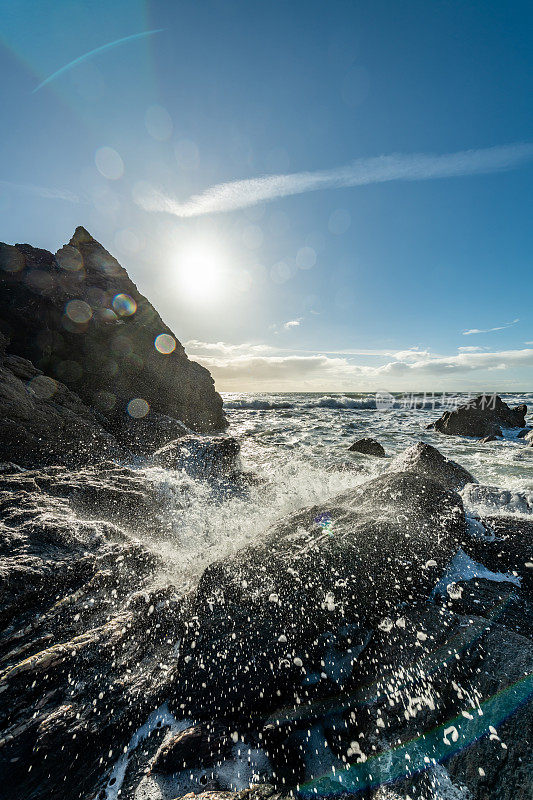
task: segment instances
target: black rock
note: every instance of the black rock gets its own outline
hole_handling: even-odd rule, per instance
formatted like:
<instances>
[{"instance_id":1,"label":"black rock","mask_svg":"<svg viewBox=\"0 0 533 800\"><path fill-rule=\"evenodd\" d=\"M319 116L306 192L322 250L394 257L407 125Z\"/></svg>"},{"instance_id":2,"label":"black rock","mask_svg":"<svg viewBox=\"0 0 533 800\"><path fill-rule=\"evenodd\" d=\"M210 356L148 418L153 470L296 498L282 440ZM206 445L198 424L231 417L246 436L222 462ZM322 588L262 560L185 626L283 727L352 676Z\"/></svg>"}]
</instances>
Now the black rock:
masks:
<instances>
[{"instance_id":1,"label":"black rock","mask_svg":"<svg viewBox=\"0 0 533 800\"><path fill-rule=\"evenodd\" d=\"M166 774L209 767L220 763L230 757L234 742L228 728L218 723L209 723L203 722L176 733L163 743L156 754L151 767L152 772Z\"/></svg>"},{"instance_id":2,"label":"black rock","mask_svg":"<svg viewBox=\"0 0 533 800\"><path fill-rule=\"evenodd\" d=\"M154 453L154 462L166 468L185 470L192 478L208 478L227 477L237 472L240 449L240 443L233 437L210 437L184 436L184 437L168 443Z\"/></svg>"},{"instance_id":3,"label":"black rock","mask_svg":"<svg viewBox=\"0 0 533 800\"><path fill-rule=\"evenodd\" d=\"M7 355L5 351L9 342L0 332L0 460L15 463L23 468L55 464L75 466L80 463L94 463L108 458L126 461L132 458L128 450L106 427L107 421L100 412L85 405L79 397L62 383L44 374L29 361L18 356Z\"/></svg>"},{"instance_id":4,"label":"black rock","mask_svg":"<svg viewBox=\"0 0 533 800\"><path fill-rule=\"evenodd\" d=\"M476 479L463 467L454 461L445 457L434 447L426 443L420 442L408 448L391 462L390 467L391 472L402 470L416 473L437 481L449 489L462 490L466 484L477 483Z\"/></svg>"},{"instance_id":5,"label":"black rock","mask_svg":"<svg viewBox=\"0 0 533 800\"><path fill-rule=\"evenodd\" d=\"M347 636L353 644L343 672L318 682L318 689L310 685L308 691L330 691L347 679L372 627L401 603L428 596L446 565L467 533L461 497L431 479L405 473L386 474L332 500L326 508L317 506L292 516L259 545L245 548L230 559L212 564L202 576L193 606L200 633L183 642L183 653L194 655L194 661L180 664L180 674L188 691L178 700L185 705L185 713L196 717L223 716L238 708L243 713L271 706L272 702L293 702L295 697L309 694L302 682L306 674L323 672L322 664ZM194 662L199 659L205 668L199 672ZM223 661L215 654L226 653ZM335 634L342 627L344 635Z\"/></svg>"},{"instance_id":6,"label":"black rock","mask_svg":"<svg viewBox=\"0 0 533 800\"><path fill-rule=\"evenodd\" d=\"M522 404L512 409L496 395L483 395L474 399L452 411L446 411L436 422L432 423L429 427L446 434L474 437L502 436L501 428L524 427L527 406Z\"/></svg>"},{"instance_id":7,"label":"black rock","mask_svg":"<svg viewBox=\"0 0 533 800\"><path fill-rule=\"evenodd\" d=\"M372 438L362 438L351 445L349 449L350 452L357 452L378 457L385 457L386 455L385 451L381 444Z\"/></svg>"}]
</instances>

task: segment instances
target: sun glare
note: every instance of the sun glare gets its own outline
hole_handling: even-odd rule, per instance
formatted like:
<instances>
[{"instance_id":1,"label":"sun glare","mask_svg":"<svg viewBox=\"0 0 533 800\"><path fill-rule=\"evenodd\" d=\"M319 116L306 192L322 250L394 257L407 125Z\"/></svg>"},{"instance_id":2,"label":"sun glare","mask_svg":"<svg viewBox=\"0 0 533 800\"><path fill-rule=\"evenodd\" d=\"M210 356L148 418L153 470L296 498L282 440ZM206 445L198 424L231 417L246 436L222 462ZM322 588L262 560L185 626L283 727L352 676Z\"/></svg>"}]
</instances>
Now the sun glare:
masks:
<instances>
[{"instance_id":1,"label":"sun glare","mask_svg":"<svg viewBox=\"0 0 533 800\"><path fill-rule=\"evenodd\" d=\"M223 255L214 246L207 244L192 244L180 252L177 260L179 289L190 299L196 301L212 301L218 297L222 288L222 277L224 269L224 262Z\"/></svg>"}]
</instances>

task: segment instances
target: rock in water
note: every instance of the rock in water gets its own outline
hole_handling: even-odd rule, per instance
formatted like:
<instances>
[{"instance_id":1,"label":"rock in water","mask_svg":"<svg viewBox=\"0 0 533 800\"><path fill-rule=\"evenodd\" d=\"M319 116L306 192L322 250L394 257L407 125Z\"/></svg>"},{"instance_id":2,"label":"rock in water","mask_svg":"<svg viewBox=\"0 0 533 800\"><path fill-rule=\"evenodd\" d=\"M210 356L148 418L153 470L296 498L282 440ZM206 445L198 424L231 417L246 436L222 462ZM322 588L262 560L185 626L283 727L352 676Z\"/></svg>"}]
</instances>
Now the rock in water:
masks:
<instances>
[{"instance_id":1,"label":"rock in water","mask_svg":"<svg viewBox=\"0 0 533 800\"><path fill-rule=\"evenodd\" d=\"M437 481L449 489L462 490L466 484L477 483L476 479L464 468L454 461L443 456L437 449L426 443L420 442L408 448L391 462L390 467L391 472L402 470L419 474Z\"/></svg>"},{"instance_id":2,"label":"rock in water","mask_svg":"<svg viewBox=\"0 0 533 800\"><path fill-rule=\"evenodd\" d=\"M240 451L240 445L234 437L219 437L203 438L191 436L185 436L178 440L170 442L154 453L154 461L164 467L170 469L184 469L191 477L199 478L223 477L235 473L239 467L237 462Z\"/></svg>"},{"instance_id":3,"label":"rock in water","mask_svg":"<svg viewBox=\"0 0 533 800\"><path fill-rule=\"evenodd\" d=\"M436 422L428 426L444 434L484 438L490 436L502 436L501 428L525 427L526 404L519 405L512 409L496 395L482 395L451 411L446 411Z\"/></svg>"},{"instance_id":4,"label":"rock in water","mask_svg":"<svg viewBox=\"0 0 533 800\"><path fill-rule=\"evenodd\" d=\"M205 368L188 359L183 347L146 298L140 293L118 261L83 228L79 226L69 243L54 254L26 245L0 245L0 328L9 340L8 353L28 360L53 379L61 382L78 395L86 406L100 413L108 429L119 438L125 435L130 446L135 444L135 432L124 431L127 421L141 430L151 420L156 447L184 433L175 425L172 435L168 435L169 419L200 432L223 430L227 425L222 409L222 400L215 390L211 376ZM164 437L156 437L159 421L165 429Z\"/></svg>"},{"instance_id":5,"label":"rock in water","mask_svg":"<svg viewBox=\"0 0 533 800\"><path fill-rule=\"evenodd\" d=\"M305 675L325 672L326 678L319 682L324 692L343 683L350 673L369 629L394 612L400 603L428 596L439 575L464 538L466 529L461 497L431 479L405 472L384 475L333 499L327 510L331 523L326 531L323 526L324 507L314 507L295 515L277 528L262 544L245 548L232 558L210 565L201 578L194 609L198 619L199 637L193 632L183 644L183 654L188 654L194 638L193 660L180 666L180 683L186 688L185 713L194 717L213 714L221 717L238 709L244 714L276 702L294 702L295 693L300 696ZM347 636L352 643L351 654L335 663L335 652ZM320 667L330 659L331 667ZM197 662L205 666L198 672Z\"/></svg>"},{"instance_id":6,"label":"rock in water","mask_svg":"<svg viewBox=\"0 0 533 800\"><path fill-rule=\"evenodd\" d=\"M349 449L350 452L357 452L378 457L385 457L386 455L385 451L381 444L372 438L363 438L358 440L351 445Z\"/></svg>"}]
</instances>

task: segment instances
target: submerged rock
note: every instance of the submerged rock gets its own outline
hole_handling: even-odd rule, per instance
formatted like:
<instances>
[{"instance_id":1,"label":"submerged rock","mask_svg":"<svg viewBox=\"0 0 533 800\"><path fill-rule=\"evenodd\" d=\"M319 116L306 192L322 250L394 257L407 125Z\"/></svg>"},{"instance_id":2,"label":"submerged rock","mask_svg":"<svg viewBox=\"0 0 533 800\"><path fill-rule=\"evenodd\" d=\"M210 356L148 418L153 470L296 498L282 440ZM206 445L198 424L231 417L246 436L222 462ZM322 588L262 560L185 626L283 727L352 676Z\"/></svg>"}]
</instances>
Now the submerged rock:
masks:
<instances>
[{"instance_id":1,"label":"submerged rock","mask_svg":"<svg viewBox=\"0 0 533 800\"><path fill-rule=\"evenodd\" d=\"M486 485L467 485L462 493L463 498L467 506L481 507L487 513L494 516L502 512L513 514L533 514L533 490L518 490L514 491Z\"/></svg>"},{"instance_id":2,"label":"submerged rock","mask_svg":"<svg viewBox=\"0 0 533 800\"><path fill-rule=\"evenodd\" d=\"M381 444L374 439L370 438L363 438L358 440L351 445L349 449L350 452L357 452L378 457L385 457L386 453Z\"/></svg>"},{"instance_id":3,"label":"submerged rock","mask_svg":"<svg viewBox=\"0 0 533 800\"><path fill-rule=\"evenodd\" d=\"M476 479L463 467L456 462L443 456L435 447L423 442L419 442L408 448L391 462L390 471L398 471L402 470L419 474L437 481L449 489L460 490L467 484L473 484L477 483Z\"/></svg>"},{"instance_id":4,"label":"submerged rock","mask_svg":"<svg viewBox=\"0 0 533 800\"><path fill-rule=\"evenodd\" d=\"M446 434L474 437L502 436L501 428L525 427L526 404L519 405L512 409L496 395L489 396L482 395L451 411L446 411L436 422L432 423L429 427Z\"/></svg>"},{"instance_id":5,"label":"submerged rock","mask_svg":"<svg viewBox=\"0 0 533 800\"><path fill-rule=\"evenodd\" d=\"M222 409L222 400L215 390L211 376L205 368L187 358L183 347L117 261L83 228L79 227L68 244L55 255L26 245L0 245L0 328L9 340L8 353L32 363L53 382L58 381L77 395L85 406L98 413L106 430L135 450L136 435L123 435L126 418L130 419L129 428L137 426L145 439L150 421L154 442L152 451L166 440L158 432L161 423L166 435L169 418L199 432L222 430L227 425ZM182 434L175 427L168 440ZM140 450L147 451L144 441Z\"/></svg>"}]
</instances>

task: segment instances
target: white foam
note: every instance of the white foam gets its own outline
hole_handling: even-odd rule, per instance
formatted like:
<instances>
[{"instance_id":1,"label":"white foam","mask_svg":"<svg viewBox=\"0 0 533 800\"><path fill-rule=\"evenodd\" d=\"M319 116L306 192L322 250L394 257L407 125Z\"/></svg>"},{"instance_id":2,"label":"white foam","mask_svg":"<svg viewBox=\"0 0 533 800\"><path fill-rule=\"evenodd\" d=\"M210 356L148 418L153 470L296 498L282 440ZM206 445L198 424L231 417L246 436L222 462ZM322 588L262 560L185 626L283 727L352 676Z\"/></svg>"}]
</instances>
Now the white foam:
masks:
<instances>
[{"instance_id":1,"label":"white foam","mask_svg":"<svg viewBox=\"0 0 533 800\"><path fill-rule=\"evenodd\" d=\"M125 777L130 757L132 753L142 741L148 737L155 729L167 727L173 733L184 730L192 724L190 720L185 720L178 722L165 703L150 714L146 722L139 728L134 733L131 738L126 750L116 763L109 778L106 789L106 796L107 800L117 800Z\"/></svg>"},{"instance_id":2,"label":"white foam","mask_svg":"<svg viewBox=\"0 0 533 800\"><path fill-rule=\"evenodd\" d=\"M520 578L509 573L493 572L484 566L475 561L471 558L460 548L450 563L446 571L433 589L432 596L439 595L445 595L450 584L454 584L460 581L468 581L476 578L485 579L496 582L510 582L517 586L521 585Z\"/></svg>"}]
</instances>

